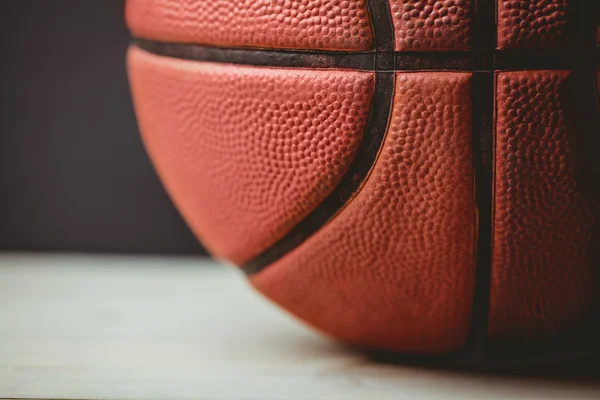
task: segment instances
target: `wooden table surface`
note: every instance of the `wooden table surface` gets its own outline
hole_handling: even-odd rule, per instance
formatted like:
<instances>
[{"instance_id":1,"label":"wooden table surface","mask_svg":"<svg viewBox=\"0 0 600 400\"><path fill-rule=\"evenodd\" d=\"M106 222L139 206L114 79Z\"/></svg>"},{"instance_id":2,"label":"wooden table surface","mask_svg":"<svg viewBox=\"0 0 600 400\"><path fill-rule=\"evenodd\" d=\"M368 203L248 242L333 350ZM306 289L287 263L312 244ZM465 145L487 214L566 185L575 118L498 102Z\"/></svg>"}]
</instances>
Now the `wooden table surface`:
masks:
<instances>
[{"instance_id":1,"label":"wooden table surface","mask_svg":"<svg viewBox=\"0 0 600 400\"><path fill-rule=\"evenodd\" d=\"M0 398L93 399L465 399L600 399L600 384L440 371L374 363L310 331L256 294L237 271L200 258L116 257L0 254Z\"/></svg>"}]
</instances>

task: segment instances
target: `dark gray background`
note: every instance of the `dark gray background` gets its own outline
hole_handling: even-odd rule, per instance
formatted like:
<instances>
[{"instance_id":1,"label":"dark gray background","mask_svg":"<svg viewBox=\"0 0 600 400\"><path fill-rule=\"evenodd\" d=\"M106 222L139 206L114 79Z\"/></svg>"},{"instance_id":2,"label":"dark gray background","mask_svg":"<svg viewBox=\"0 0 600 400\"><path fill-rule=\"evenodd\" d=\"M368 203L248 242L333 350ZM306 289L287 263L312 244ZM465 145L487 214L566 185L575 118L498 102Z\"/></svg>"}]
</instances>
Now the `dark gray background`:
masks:
<instances>
[{"instance_id":1,"label":"dark gray background","mask_svg":"<svg viewBox=\"0 0 600 400\"><path fill-rule=\"evenodd\" d=\"M124 62L129 36L123 21L123 0L86 1L76 0L2 0L0 4L0 33L1 53L0 72L2 77L0 131L0 249L89 252L144 253L198 253L203 251L176 212L153 171L140 140L130 98Z\"/></svg>"}]
</instances>

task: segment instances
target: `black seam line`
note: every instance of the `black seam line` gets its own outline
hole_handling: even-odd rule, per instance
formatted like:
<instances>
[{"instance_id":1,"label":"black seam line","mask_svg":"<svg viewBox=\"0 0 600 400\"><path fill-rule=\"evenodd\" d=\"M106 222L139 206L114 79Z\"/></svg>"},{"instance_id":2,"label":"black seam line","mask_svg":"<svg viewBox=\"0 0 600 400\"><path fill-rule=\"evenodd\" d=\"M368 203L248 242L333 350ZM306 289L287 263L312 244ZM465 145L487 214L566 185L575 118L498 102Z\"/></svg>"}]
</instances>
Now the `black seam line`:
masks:
<instances>
[{"instance_id":1,"label":"black seam line","mask_svg":"<svg viewBox=\"0 0 600 400\"><path fill-rule=\"evenodd\" d=\"M575 69L579 59L594 57L596 65L600 65L600 48L587 49L583 55L581 49L501 50L491 50L482 52L481 57L474 57L472 51L415 52L397 52L386 50L359 52L303 51L239 48L223 48L194 44L161 42L138 38L133 38L133 45L152 54L186 60L253 66L325 69L346 69L364 71L393 71L397 70L418 71L472 71L555 69Z\"/></svg>"},{"instance_id":2,"label":"black seam line","mask_svg":"<svg viewBox=\"0 0 600 400\"><path fill-rule=\"evenodd\" d=\"M375 80L368 118L361 141L353 160L338 184L324 200L281 239L260 254L241 266L242 271L248 275L256 274L296 248L330 221L348 202L362 186L374 165L386 135L391 114L395 85L395 73L391 71L379 71L378 69L394 68L393 55L389 61L379 56L384 52L394 48L394 39L391 12L387 3L379 0L367 0L367 5L374 38L375 51L371 53L371 71L375 70Z\"/></svg>"},{"instance_id":3,"label":"black seam line","mask_svg":"<svg viewBox=\"0 0 600 400\"><path fill-rule=\"evenodd\" d=\"M158 55L186 60L223 63L252 66L305 68L318 69L322 68L347 69L371 71L375 70L374 59L376 53L372 51L366 52L345 53L324 51L320 52L314 51L298 51L242 48L222 48L203 45L180 43L172 43L153 41L134 37L133 44L143 50Z\"/></svg>"},{"instance_id":4,"label":"black seam line","mask_svg":"<svg viewBox=\"0 0 600 400\"><path fill-rule=\"evenodd\" d=\"M493 150L495 73L490 71L474 72L471 81L472 121L472 137L475 199L477 210L477 218L475 242L475 275L471 316L471 327L465 348L468 357L480 356L484 353L487 340L490 288L491 288L491 266L493 198Z\"/></svg>"},{"instance_id":5,"label":"black seam line","mask_svg":"<svg viewBox=\"0 0 600 400\"><path fill-rule=\"evenodd\" d=\"M471 312L471 323L465 346L460 351L465 359L475 359L482 358L486 351L491 285L491 263L493 196L493 152L495 70L502 60L513 53L496 51L496 2L485 0L476 0L475 5L475 16L473 20L473 57L474 69L471 82L472 122L472 141L474 180L474 190L477 212L476 216L475 235L474 282ZM506 64L513 64L522 59L516 57ZM522 69L522 65L516 68Z\"/></svg>"},{"instance_id":6,"label":"black seam line","mask_svg":"<svg viewBox=\"0 0 600 400\"><path fill-rule=\"evenodd\" d=\"M394 31L391 13L388 2L379 0L366 0L366 4L374 38L374 43L375 51L378 53L392 52L394 49Z\"/></svg>"},{"instance_id":7,"label":"black seam line","mask_svg":"<svg viewBox=\"0 0 600 400\"><path fill-rule=\"evenodd\" d=\"M367 9L371 23L373 35L375 56L374 61L374 66L376 70L383 71L383 70L392 71L395 69L395 60L394 56L395 38L393 23L389 2L380 0L366 0Z\"/></svg>"}]
</instances>

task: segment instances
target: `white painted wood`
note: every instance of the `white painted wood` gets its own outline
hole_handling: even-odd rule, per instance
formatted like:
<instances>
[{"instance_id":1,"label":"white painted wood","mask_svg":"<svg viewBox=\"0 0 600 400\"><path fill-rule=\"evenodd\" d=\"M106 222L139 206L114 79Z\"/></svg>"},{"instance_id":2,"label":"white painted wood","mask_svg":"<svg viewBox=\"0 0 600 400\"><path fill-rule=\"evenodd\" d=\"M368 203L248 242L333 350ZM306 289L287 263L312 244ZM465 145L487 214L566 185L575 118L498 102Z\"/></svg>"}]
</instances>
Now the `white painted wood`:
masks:
<instances>
[{"instance_id":1,"label":"white painted wood","mask_svg":"<svg viewBox=\"0 0 600 400\"><path fill-rule=\"evenodd\" d=\"M245 282L241 274L231 268L217 267L204 259L60 256L0 255L0 397L21 398L88 399L462 399L600 398L600 385L463 374L375 364L306 329L256 294Z\"/></svg>"}]
</instances>

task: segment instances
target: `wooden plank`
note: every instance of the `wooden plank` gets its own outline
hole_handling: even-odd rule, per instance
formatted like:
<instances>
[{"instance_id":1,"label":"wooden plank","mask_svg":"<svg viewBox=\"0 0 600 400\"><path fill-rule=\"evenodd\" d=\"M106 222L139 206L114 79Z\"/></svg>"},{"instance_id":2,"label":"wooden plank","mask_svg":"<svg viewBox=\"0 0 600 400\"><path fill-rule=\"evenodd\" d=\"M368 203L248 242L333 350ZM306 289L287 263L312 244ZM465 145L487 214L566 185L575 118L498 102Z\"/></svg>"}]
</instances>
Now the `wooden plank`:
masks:
<instances>
[{"instance_id":1,"label":"wooden plank","mask_svg":"<svg viewBox=\"0 0 600 400\"><path fill-rule=\"evenodd\" d=\"M465 374L376 364L306 329L257 295L244 281L242 275L232 268L217 267L205 259L59 256L3 255L0 259L0 398L99 399L380 399L581 398L600 398L600 386L594 385Z\"/></svg>"}]
</instances>

